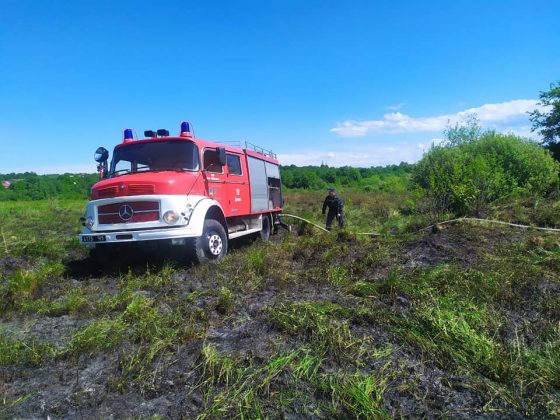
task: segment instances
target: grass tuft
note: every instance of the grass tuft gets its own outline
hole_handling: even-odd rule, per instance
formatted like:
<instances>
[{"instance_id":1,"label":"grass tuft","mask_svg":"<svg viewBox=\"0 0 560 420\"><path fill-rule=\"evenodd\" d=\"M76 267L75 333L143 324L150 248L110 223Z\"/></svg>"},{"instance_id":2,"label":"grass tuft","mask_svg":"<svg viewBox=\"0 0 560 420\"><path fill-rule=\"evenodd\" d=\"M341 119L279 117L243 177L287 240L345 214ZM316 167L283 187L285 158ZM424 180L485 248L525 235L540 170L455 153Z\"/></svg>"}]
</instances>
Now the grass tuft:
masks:
<instances>
[{"instance_id":1,"label":"grass tuft","mask_svg":"<svg viewBox=\"0 0 560 420\"><path fill-rule=\"evenodd\" d=\"M229 289L225 287L221 287L218 296L218 301L216 307L218 312L223 315L228 315L232 313L235 301L235 297L233 292Z\"/></svg>"},{"instance_id":2,"label":"grass tuft","mask_svg":"<svg viewBox=\"0 0 560 420\"><path fill-rule=\"evenodd\" d=\"M113 348L120 343L125 336L126 332L126 325L121 318L113 319L104 318L93 322L86 327L80 330L73 335L68 344L65 353L78 355L83 353L90 352L90 353Z\"/></svg>"},{"instance_id":3,"label":"grass tuft","mask_svg":"<svg viewBox=\"0 0 560 420\"><path fill-rule=\"evenodd\" d=\"M27 342L20 340L15 340L0 334L0 366L11 365L25 365L29 364L34 365L38 365L55 356L56 350L54 347L47 344L33 341L31 342Z\"/></svg>"},{"instance_id":4,"label":"grass tuft","mask_svg":"<svg viewBox=\"0 0 560 420\"><path fill-rule=\"evenodd\" d=\"M327 386L330 388L332 396L332 404L336 414L341 409L350 417L358 419L386 419L390 418L383 406L383 396L386 386L386 381L379 375L375 373L366 374L361 372L357 372L353 374L348 374L340 373L336 375L329 375L326 380Z\"/></svg>"},{"instance_id":5,"label":"grass tuft","mask_svg":"<svg viewBox=\"0 0 560 420\"><path fill-rule=\"evenodd\" d=\"M337 315L348 313L345 309L334 303L317 301L319 302L312 302L281 303L269 308L268 317L271 323L285 333L309 340L317 347L341 357L351 357L352 352L360 347L361 341L352 336L347 319L338 319Z\"/></svg>"}]
</instances>

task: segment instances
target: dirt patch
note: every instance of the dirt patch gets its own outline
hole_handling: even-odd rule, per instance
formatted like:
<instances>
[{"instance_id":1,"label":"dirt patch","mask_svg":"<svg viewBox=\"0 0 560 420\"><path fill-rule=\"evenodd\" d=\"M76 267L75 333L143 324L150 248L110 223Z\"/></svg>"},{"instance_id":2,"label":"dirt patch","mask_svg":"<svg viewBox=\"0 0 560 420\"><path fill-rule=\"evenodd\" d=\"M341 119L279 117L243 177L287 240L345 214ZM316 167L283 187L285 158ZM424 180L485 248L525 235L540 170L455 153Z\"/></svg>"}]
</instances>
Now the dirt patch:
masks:
<instances>
[{"instance_id":1,"label":"dirt patch","mask_svg":"<svg viewBox=\"0 0 560 420\"><path fill-rule=\"evenodd\" d=\"M31 259L25 257L11 256L7 256L3 257L0 257L0 279L4 278L8 278L13 272L19 269L30 269L33 265Z\"/></svg>"}]
</instances>

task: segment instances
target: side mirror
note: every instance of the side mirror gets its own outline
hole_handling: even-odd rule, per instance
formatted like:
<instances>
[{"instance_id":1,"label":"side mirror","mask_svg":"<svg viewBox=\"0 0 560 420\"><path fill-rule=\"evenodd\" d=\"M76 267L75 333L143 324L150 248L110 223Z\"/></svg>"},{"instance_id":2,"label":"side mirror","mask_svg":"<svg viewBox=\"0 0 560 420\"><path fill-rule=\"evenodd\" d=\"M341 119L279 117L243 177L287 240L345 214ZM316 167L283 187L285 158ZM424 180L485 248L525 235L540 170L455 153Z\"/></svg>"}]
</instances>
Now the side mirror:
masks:
<instances>
[{"instance_id":1,"label":"side mirror","mask_svg":"<svg viewBox=\"0 0 560 420\"><path fill-rule=\"evenodd\" d=\"M226 164L226 151L224 147L218 147L217 150L218 157L218 161L220 165L225 166Z\"/></svg>"},{"instance_id":2,"label":"side mirror","mask_svg":"<svg viewBox=\"0 0 560 420\"><path fill-rule=\"evenodd\" d=\"M100 147L95 151L94 156L94 160L99 163L103 163L107 161L109 156L109 154L108 150L102 147Z\"/></svg>"},{"instance_id":3,"label":"side mirror","mask_svg":"<svg viewBox=\"0 0 560 420\"><path fill-rule=\"evenodd\" d=\"M94 160L100 164L97 166L98 174L100 180L106 178L108 174L108 168L107 161L109 156L109 152L104 147L99 147L94 154Z\"/></svg>"}]
</instances>

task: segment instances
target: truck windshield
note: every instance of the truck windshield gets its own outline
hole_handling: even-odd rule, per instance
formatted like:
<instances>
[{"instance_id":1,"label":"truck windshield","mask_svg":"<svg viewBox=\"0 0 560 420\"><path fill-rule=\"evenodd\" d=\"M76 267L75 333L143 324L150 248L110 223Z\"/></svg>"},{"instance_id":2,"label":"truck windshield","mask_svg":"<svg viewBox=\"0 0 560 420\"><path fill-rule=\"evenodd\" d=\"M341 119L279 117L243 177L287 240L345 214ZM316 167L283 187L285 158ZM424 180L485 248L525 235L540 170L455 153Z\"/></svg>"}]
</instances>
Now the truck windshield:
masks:
<instances>
[{"instance_id":1,"label":"truck windshield","mask_svg":"<svg viewBox=\"0 0 560 420\"><path fill-rule=\"evenodd\" d=\"M116 148L113 157L110 174L111 177L132 173L152 171L164 171L168 170L175 171L195 171L199 169L199 159L197 146L193 142L182 140L160 140L162 141L148 142L144 143L140 142L127 145L123 147Z\"/></svg>"}]
</instances>

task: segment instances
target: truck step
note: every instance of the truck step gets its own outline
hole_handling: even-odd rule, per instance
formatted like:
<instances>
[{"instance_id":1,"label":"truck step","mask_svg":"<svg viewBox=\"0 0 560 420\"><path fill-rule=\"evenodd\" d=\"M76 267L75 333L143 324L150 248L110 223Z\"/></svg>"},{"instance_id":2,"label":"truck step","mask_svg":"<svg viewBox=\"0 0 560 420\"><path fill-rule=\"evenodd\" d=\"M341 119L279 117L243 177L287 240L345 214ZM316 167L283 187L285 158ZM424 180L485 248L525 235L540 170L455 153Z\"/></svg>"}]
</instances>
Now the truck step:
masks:
<instances>
[{"instance_id":1,"label":"truck step","mask_svg":"<svg viewBox=\"0 0 560 420\"><path fill-rule=\"evenodd\" d=\"M229 239L232 239L237 238L242 236L260 232L261 230L260 228L256 228L254 229L250 229L236 232L232 233L229 234Z\"/></svg>"}]
</instances>

